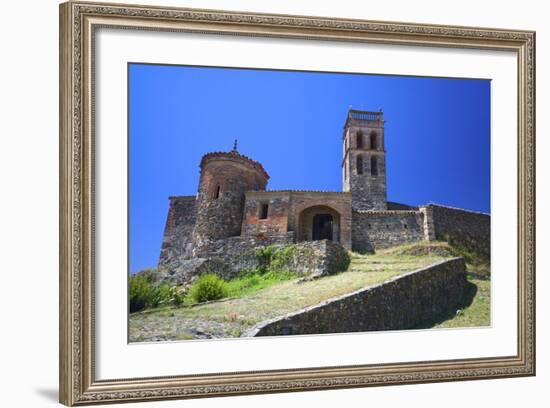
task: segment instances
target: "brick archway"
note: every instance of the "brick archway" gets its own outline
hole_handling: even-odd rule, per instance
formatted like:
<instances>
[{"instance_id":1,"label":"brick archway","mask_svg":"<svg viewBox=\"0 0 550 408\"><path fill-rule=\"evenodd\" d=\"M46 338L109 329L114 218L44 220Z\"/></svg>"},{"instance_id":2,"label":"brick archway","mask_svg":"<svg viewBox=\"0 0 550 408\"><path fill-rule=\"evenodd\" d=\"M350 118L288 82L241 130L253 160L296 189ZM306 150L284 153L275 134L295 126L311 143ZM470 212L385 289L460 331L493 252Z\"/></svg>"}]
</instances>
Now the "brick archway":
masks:
<instances>
[{"instance_id":1,"label":"brick archway","mask_svg":"<svg viewBox=\"0 0 550 408\"><path fill-rule=\"evenodd\" d=\"M336 242L340 242L341 228L341 214L336 210L328 206L320 205L316 205L305 208L299 213L297 241L309 241L321 239L330 239Z\"/></svg>"}]
</instances>

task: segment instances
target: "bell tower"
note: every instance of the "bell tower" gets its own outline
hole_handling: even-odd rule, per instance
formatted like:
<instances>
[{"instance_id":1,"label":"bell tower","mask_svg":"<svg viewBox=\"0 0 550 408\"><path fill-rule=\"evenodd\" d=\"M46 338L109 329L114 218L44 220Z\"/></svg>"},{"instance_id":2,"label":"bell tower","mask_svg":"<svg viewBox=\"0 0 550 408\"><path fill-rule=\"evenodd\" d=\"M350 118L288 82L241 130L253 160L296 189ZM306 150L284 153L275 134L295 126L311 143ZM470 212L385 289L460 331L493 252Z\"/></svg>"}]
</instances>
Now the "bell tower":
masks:
<instances>
[{"instance_id":1,"label":"bell tower","mask_svg":"<svg viewBox=\"0 0 550 408\"><path fill-rule=\"evenodd\" d=\"M382 109L378 112L355 110L350 107L344 127L343 134L343 160L342 164L343 192L352 192L352 206L353 210L365 211L370 210L387 210L385 145L384 140L384 122Z\"/></svg>"}]
</instances>

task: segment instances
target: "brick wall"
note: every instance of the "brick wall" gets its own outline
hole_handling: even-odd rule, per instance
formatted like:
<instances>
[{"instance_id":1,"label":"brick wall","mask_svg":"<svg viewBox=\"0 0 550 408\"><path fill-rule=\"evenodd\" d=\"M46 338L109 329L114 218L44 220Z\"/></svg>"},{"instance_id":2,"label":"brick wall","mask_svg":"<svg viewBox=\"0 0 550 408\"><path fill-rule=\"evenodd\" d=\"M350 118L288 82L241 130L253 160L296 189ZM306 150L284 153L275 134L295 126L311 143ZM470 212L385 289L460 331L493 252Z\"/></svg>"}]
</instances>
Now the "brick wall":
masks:
<instances>
[{"instance_id":1,"label":"brick wall","mask_svg":"<svg viewBox=\"0 0 550 408\"><path fill-rule=\"evenodd\" d=\"M304 230L312 227L301 217L307 215L311 217L316 210L312 208L317 206L320 213L327 212L321 208L326 206L339 214L338 231L339 241L343 247L349 250L351 249L351 225L352 221L351 208L351 194L340 192L293 191L291 194L291 203L288 221L288 229L296 232L297 240L305 240L308 235L308 231ZM313 209L306 214L304 211L309 209Z\"/></svg>"},{"instance_id":2,"label":"brick wall","mask_svg":"<svg viewBox=\"0 0 550 408\"><path fill-rule=\"evenodd\" d=\"M255 238L260 240L286 233L288 228L288 216L290 209L290 193L286 192L246 192L243 222L241 234L243 238ZM262 206L267 205L267 217L262 220Z\"/></svg>"}]
</instances>

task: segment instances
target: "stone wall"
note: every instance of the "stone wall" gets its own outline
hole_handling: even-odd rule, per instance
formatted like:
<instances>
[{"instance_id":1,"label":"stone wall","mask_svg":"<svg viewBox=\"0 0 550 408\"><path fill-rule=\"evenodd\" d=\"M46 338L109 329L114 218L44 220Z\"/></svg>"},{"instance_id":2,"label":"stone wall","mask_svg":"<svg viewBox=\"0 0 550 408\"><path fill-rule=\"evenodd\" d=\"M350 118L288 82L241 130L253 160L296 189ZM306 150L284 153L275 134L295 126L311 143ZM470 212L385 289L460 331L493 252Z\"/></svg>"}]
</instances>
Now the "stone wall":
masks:
<instances>
[{"instance_id":1,"label":"stone wall","mask_svg":"<svg viewBox=\"0 0 550 408\"><path fill-rule=\"evenodd\" d=\"M406 204L388 201L387 204L387 210L397 210L401 211L414 210L420 209L416 206L414 206Z\"/></svg>"},{"instance_id":2,"label":"stone wall","mask_svg":"<svg viewBox=\"0 0 550 408\"><path fill-rule=\"evenodd\" d=\"M352 226L352 249L359 252L370 251L380 248L412 242L421 241L425 239L424 230L424 216L422 212L418 211L353 211Z\"/></svg>"},{"instance_id":3,"label":"stone wall","mask_svg":"<svg viewBox=\"0 0 550 408\"><path fill-rule=\"evenodd\" d=\"M487 259L490 259L491 225L491 217L487 214L438 205L431 204L425 207L432 212L434 232L436 240L444 240L454 245L468 249Z\"/></svg>"},{"instance_id":4,"label":"stone wall","mask_svg":"<svg viewBox=\"0 0 550 408\"><path fill-rule=\"evenodd\" d=\"M264 268L276 271L290 271L304 277L313 278L332 274L346 270L349 265L350 259L348 252L339 244L328 240L305 242L294 244L293 232L291 232L270 241L243 240L237 237L216 241L210 252L205 257L182 260L173 264L171 269L160 270L156 280L178 285L190 283L197 276L206 272L214 273L227 280L235 278L241 271ZM265 253L273 255L268 259L261 255L262 249ZM269 247L269 251L265 250Z\"/></svg>"},{"instance_id":5,"label":"stone wall","mask_svg":"<svg viewBox=\"0 0 550 408\"><path fill-rule=\"evenodd\" d=\"M199 257L209 250L204 248L212 241L240 235L242 226L245 197L245 191L264 190L269 177L260 164L235 152L229 153L210 153L204 156L201 162L201 172L197 202L197 219L193 236L194 242L194 255Z\"/></svg>"},{"instance_id":6,"label":"stone wall","mask_svg":"<svg viewBox=\"0 0 550 408\"><path fill-rule=\"evenodd\" d=\"M275 262L270 266L283 270L287 270L309 278L315 278L333 274L344 271L348 268L350 261L350 257L347 251L338 243L328 240L321 240L317 241L302 242L282 248L278 257L276 254L274 258Z\"/></svg>"},{"instance_id":7,"label":"stone wall","mask_svg":"<svg viewBox=\"0 0 550 408\"><path fill-rule=\"evenodd\" d=\"M192 251L193 245L192 240L192 236L196 218L196 196L177 196L169 198L170 202L169 209L164 232L159 261L159 269L168 269L177 268L181 260L192 258Z\"/></svg>"},{"instance_id":8,"label":"stone wall","mask_svg":"<svg viewBox=\"0 0 550 408\"><path fill-rule=\"evenodd\" d=\"M328 300L322 303L285 316L260 323L245 333L244 336L264 336L335 333L409 329L443 314L456 311L460 307L468 284L466 279L465 264L463 258L454 258L402 275L382 284L364 289Z\"/></svg>"},{"instance_id":9,"label":"stone wall","mask_svg":"<svg viewBox=\"0 0 550 408\"><path fill-rule=\"evenodd\" d=\"M343 191L352 191L353 197L352 201L354 210L362 211L373 210L387 210L386 171L384 124L381 112L353 111L349 110L345 125L343 137Z\"/></svg>"},{"instance_id":10,"label":"stone wall","mask_svg":"<svg viewBox=\"0 0 550 408\"><path fill-rule=\"evenodd\" d=\"M347 154L350 160L350 172L351 174L349 183L353 198L353 210L383 210L387 209L386 172L385 153L380 151L370 151L366 152L360 151L354 151ZM373 161L373 157L376 157L377 165L377 175L371 175L371 168ZM359 174L357 166L357 158L359 155L362 159L363 171Z\"/></svg>"},{"instance_id":11,"label":"stone wall","mask_svg":"<svg viewBox=\"0 0 550 408\"><path fill-rule=\"evenodd\" d=\"M260 248L268 246L284 246L293 244L295 235L291 232L278 235L273 235L265 239L258 240L253 238L245 239L241 239L241 237L234 237L223 240L216 241L209 246L209 251L203 255L205 258L214 259L224 264L226 267L218 271L213 271L226 279L230 279L234 277L243 270L258 268L259 263L255 252Z\"/></svg>"}]
</instances>

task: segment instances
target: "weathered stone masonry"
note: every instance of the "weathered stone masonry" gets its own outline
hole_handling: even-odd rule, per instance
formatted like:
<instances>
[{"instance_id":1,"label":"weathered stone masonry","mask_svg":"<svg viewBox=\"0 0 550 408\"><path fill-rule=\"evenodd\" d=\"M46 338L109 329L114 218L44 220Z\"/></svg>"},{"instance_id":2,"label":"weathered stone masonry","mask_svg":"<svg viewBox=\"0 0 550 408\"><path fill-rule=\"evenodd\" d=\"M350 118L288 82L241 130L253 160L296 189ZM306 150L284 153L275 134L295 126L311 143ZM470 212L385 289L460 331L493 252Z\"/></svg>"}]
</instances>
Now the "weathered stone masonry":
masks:
<instances>
[{"instance_id":1,"label":"weathered stone masonry","mask_svg":"<svg viewBox=\"0 0 550 408\"><path fill-rule=\"evenodd\" d=\"M425 208L430 209L433 214L433 222L435 239L448 241L453 244L461 246L477 253L487 259L490 259L491 237L491 217L487 214L438 205L429 205Z\"/></svg>"},{"instance_id":2,"label":"weathered stone masonry","mask_svg":"<svg viewBox=\"0 0 550 408\"><path fill-rule=\"evenodd\" d=\"M382 112L369 112L350 109L345 121L342 138L343 148L342 173L343 191L314 191L292 190L266 191L269 175L260 163L239 153L236 146L230 152L216 152L204 154L200 164L200 178L197 196L171 197L159 262L159 269L178 280L189 280L208 266L225 277L230 277L255 262L248 255L261 246L328 240L340 244L345 250L370 251L390 246L425 240L447 240L475 251L488 258L490 254L490 215L431 204L418 207L386 201L386 161L384 120Z\"/></svg>"},{"instance_id":3,"label":"weathered stone masonry","mask_svg":"<svg viewBox=\"0 0 550 408\"><path fill-rule=\"evenodd\" d=\"M274 319L260 323L245 333L245 336L265 336L354 332L409 329L432 319L436 316L457 310L467 287L465 264L463 258L454 258L395 278L379 285L359 290L353 293L330 299L320 304Z\"/></svg>"},{"instance_id":4,"label":"weathered stone masonry","mask_svg":"<svg viewBox=\"0 0 550 408\"><path fill-rule=\"evenodd\" d=\"M169 197L170 203L160 255L159 268L171 270L178 269L182 260L188 259L192 257L193 243L193 231L195 227L196 219L196 196L180 196L178 197Z\"/></svg>"},{"instance_id":5,"label":"weathered stone masonry","mask_svg":"<svg viewBox=\"0 0 550 408\"><path fill-rule=\"evenodd\" d=\"M201 256L209 251L208 245L213 241L240 235L242 224L245 199L245 192L256 190L265 190L269 176L260 164L234 150L228 153L220 152L207 154L202 158L200 166L201 174L197 199L197 206L196 223L193 234L194 247L193 256Z\"/></svg>"},{"instance_id":6,"label":"weathered stone masonry","mask_svg":"<svg viewBox=\"0 0 550 408\"><path fill-rule=\"evenodd\" d=\"M357 251L373 251L377 248L382 248L394 245L398 245L411 242L426 240L423 227L424 219L424 214L420 211L354 211L352 224L353 238L353 249Z\"/></svg>"}]
</instances>

